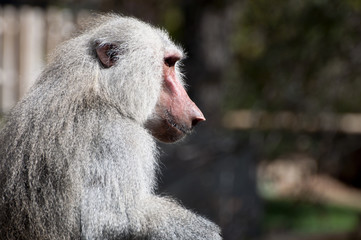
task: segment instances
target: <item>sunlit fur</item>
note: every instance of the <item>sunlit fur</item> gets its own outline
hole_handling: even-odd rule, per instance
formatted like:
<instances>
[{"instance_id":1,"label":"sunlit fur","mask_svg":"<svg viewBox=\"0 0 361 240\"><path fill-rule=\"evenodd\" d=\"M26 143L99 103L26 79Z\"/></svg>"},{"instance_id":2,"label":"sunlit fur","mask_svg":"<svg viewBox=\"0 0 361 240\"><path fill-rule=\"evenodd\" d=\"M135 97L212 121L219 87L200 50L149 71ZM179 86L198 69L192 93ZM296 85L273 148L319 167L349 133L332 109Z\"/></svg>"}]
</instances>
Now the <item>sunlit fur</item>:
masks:
<instances>
[{"instance_id":1,"label":"sunlit fur","mask_svg":"<svg viewBox=\"0 0 361 240\"><path fill-rule=\"evenodd\" d=\"M0 134L0 239L167 239L220 239L218 227L209 221L185 209L169 198L160 197L154 194L157 163L157 151L154 139L142 125L151 116L161 90L163 55L168 48L177 48L169 39L165 32L132 18L109 15L97 19L88 30L61 45L51 57L49 63L25 98L19 102L8 117L7 122ZM99 63L95 50L96 44L117 43L121 53L115 65L106 69Z\"/></svg>"}]
</instances>

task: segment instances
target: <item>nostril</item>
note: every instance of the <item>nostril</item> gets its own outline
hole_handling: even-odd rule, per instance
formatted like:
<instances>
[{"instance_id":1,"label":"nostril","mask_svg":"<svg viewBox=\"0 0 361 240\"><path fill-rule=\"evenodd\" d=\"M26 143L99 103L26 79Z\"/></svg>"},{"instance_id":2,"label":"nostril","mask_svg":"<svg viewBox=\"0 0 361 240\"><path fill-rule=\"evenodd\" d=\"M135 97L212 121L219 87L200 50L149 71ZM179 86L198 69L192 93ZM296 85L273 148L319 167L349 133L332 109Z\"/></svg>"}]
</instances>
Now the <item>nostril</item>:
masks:
<instances>
[{"instance_id":1,"label":"nostril","mask_svg":"<svg viewBox=\"0 0 361 240\"><path fill-rule=\"evenodd\" d=\"M196 126L198 123L207 120L203 117L196 117L196 118L192 120L192 127Z\"/></svg>"}]
</instances>

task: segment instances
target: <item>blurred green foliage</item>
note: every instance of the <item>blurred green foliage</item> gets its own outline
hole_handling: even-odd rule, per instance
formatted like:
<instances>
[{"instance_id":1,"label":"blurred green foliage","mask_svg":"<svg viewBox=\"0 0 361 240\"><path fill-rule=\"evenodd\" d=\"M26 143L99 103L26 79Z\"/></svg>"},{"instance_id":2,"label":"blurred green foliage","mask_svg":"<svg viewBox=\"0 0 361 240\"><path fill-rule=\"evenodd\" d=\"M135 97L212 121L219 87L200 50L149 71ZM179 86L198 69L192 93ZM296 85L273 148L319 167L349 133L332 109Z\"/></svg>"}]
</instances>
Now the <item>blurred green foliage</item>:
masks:
<instances>
[{"instance_id":1,"label":"blurred green foliage","mask_svg":"<svg viewBox=\"0 0 361 240\"><path fill-rule=\"evenodd\" d=\"M185 19L184 21L184 16L180 8L175 6L169 6L169 7L165 12L163 17L163 21L165 29L167 29L172 37L176 39L180 39L181 37L181 30L183 26Z\"/></svg>"},{"instance_id":2,"label":"blurred green foliage","mask_svg":"<svg viewBox=\"0 0 361 240\"><path fill-rule=\"evenodd\" d=\"M317 205L306 203L287 201L267 201L265 205L267 214L263 220L263 226L265 230L280 231L290 231L296 233L329 233L346 232L354 230L358 225L358 213L348 209L331 206Z\"/></svg>"},{"instance_id":3,"label":"blurred green foliage","mask_svg":"<svg viewBox=\"0 0 361 240\"><path fill-rule=\"evenodd\" d=\"M231 46L234 56L234 60L227 77L227 93L225 103L226 109L251 108L272 110L285 110L315 112L322 111L351 112L361 112L361 106L361 9L361 2L354 0L341 1L321 0L278 0L274 1L258 0L244 1L236 29L231 39Z\"/></svg>"}]
</instances>

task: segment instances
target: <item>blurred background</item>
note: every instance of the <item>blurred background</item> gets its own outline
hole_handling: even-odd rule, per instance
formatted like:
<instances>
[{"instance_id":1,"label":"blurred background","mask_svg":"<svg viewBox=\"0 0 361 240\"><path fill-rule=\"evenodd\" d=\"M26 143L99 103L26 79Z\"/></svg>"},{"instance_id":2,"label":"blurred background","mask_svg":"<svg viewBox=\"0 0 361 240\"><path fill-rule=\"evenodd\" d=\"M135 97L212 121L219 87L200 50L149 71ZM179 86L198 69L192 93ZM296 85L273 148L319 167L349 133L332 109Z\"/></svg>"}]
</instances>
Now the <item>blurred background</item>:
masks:
<instances>
[{"instance_id":1,"label":"blurred background","mask_svg":"<svg viewBox=\"0 0 361 240\"><path fill-rule=\"evenodd\" d=\"M162 145L161 165L162 171L159 181L159 192L176 197L186 206L218 223L222 228L224 239L301 240L361 239L361 33L361 0L332 1L328 0L196 0L132 0L52 0L0 0L0 107L2 118L24 94L36 79L47 60L47 56L58 44L76 34L82 22L87 22L93 12L111 12L134 16L168 30L174 41L185 48L188 56L184 67L191 97L203 111L207 119L190 137L176 145Z\"/></svg>"}]
</instances>

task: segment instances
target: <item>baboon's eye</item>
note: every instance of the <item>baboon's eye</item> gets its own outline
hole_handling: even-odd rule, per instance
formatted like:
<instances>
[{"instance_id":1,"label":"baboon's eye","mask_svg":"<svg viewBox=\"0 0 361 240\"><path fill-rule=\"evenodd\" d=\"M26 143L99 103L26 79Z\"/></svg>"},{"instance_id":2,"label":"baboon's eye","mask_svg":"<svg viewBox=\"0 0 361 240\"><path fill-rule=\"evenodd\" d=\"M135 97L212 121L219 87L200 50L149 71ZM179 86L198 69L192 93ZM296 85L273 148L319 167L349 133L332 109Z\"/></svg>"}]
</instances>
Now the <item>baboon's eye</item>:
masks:
<instances>
[{"instance_id":1,"label":"baboon's eye","mask_svg":"<svg viewBox=\"0 0 361 240\"><path fill-rule=\"evenodd\" d=\"M176 62L181 59L179 58L181 57L175 56L177 55L173 55L171 56L165 57L164 59L164 63L167 67L171 67L175 66Z\"/></svg>"}]
</instances>

